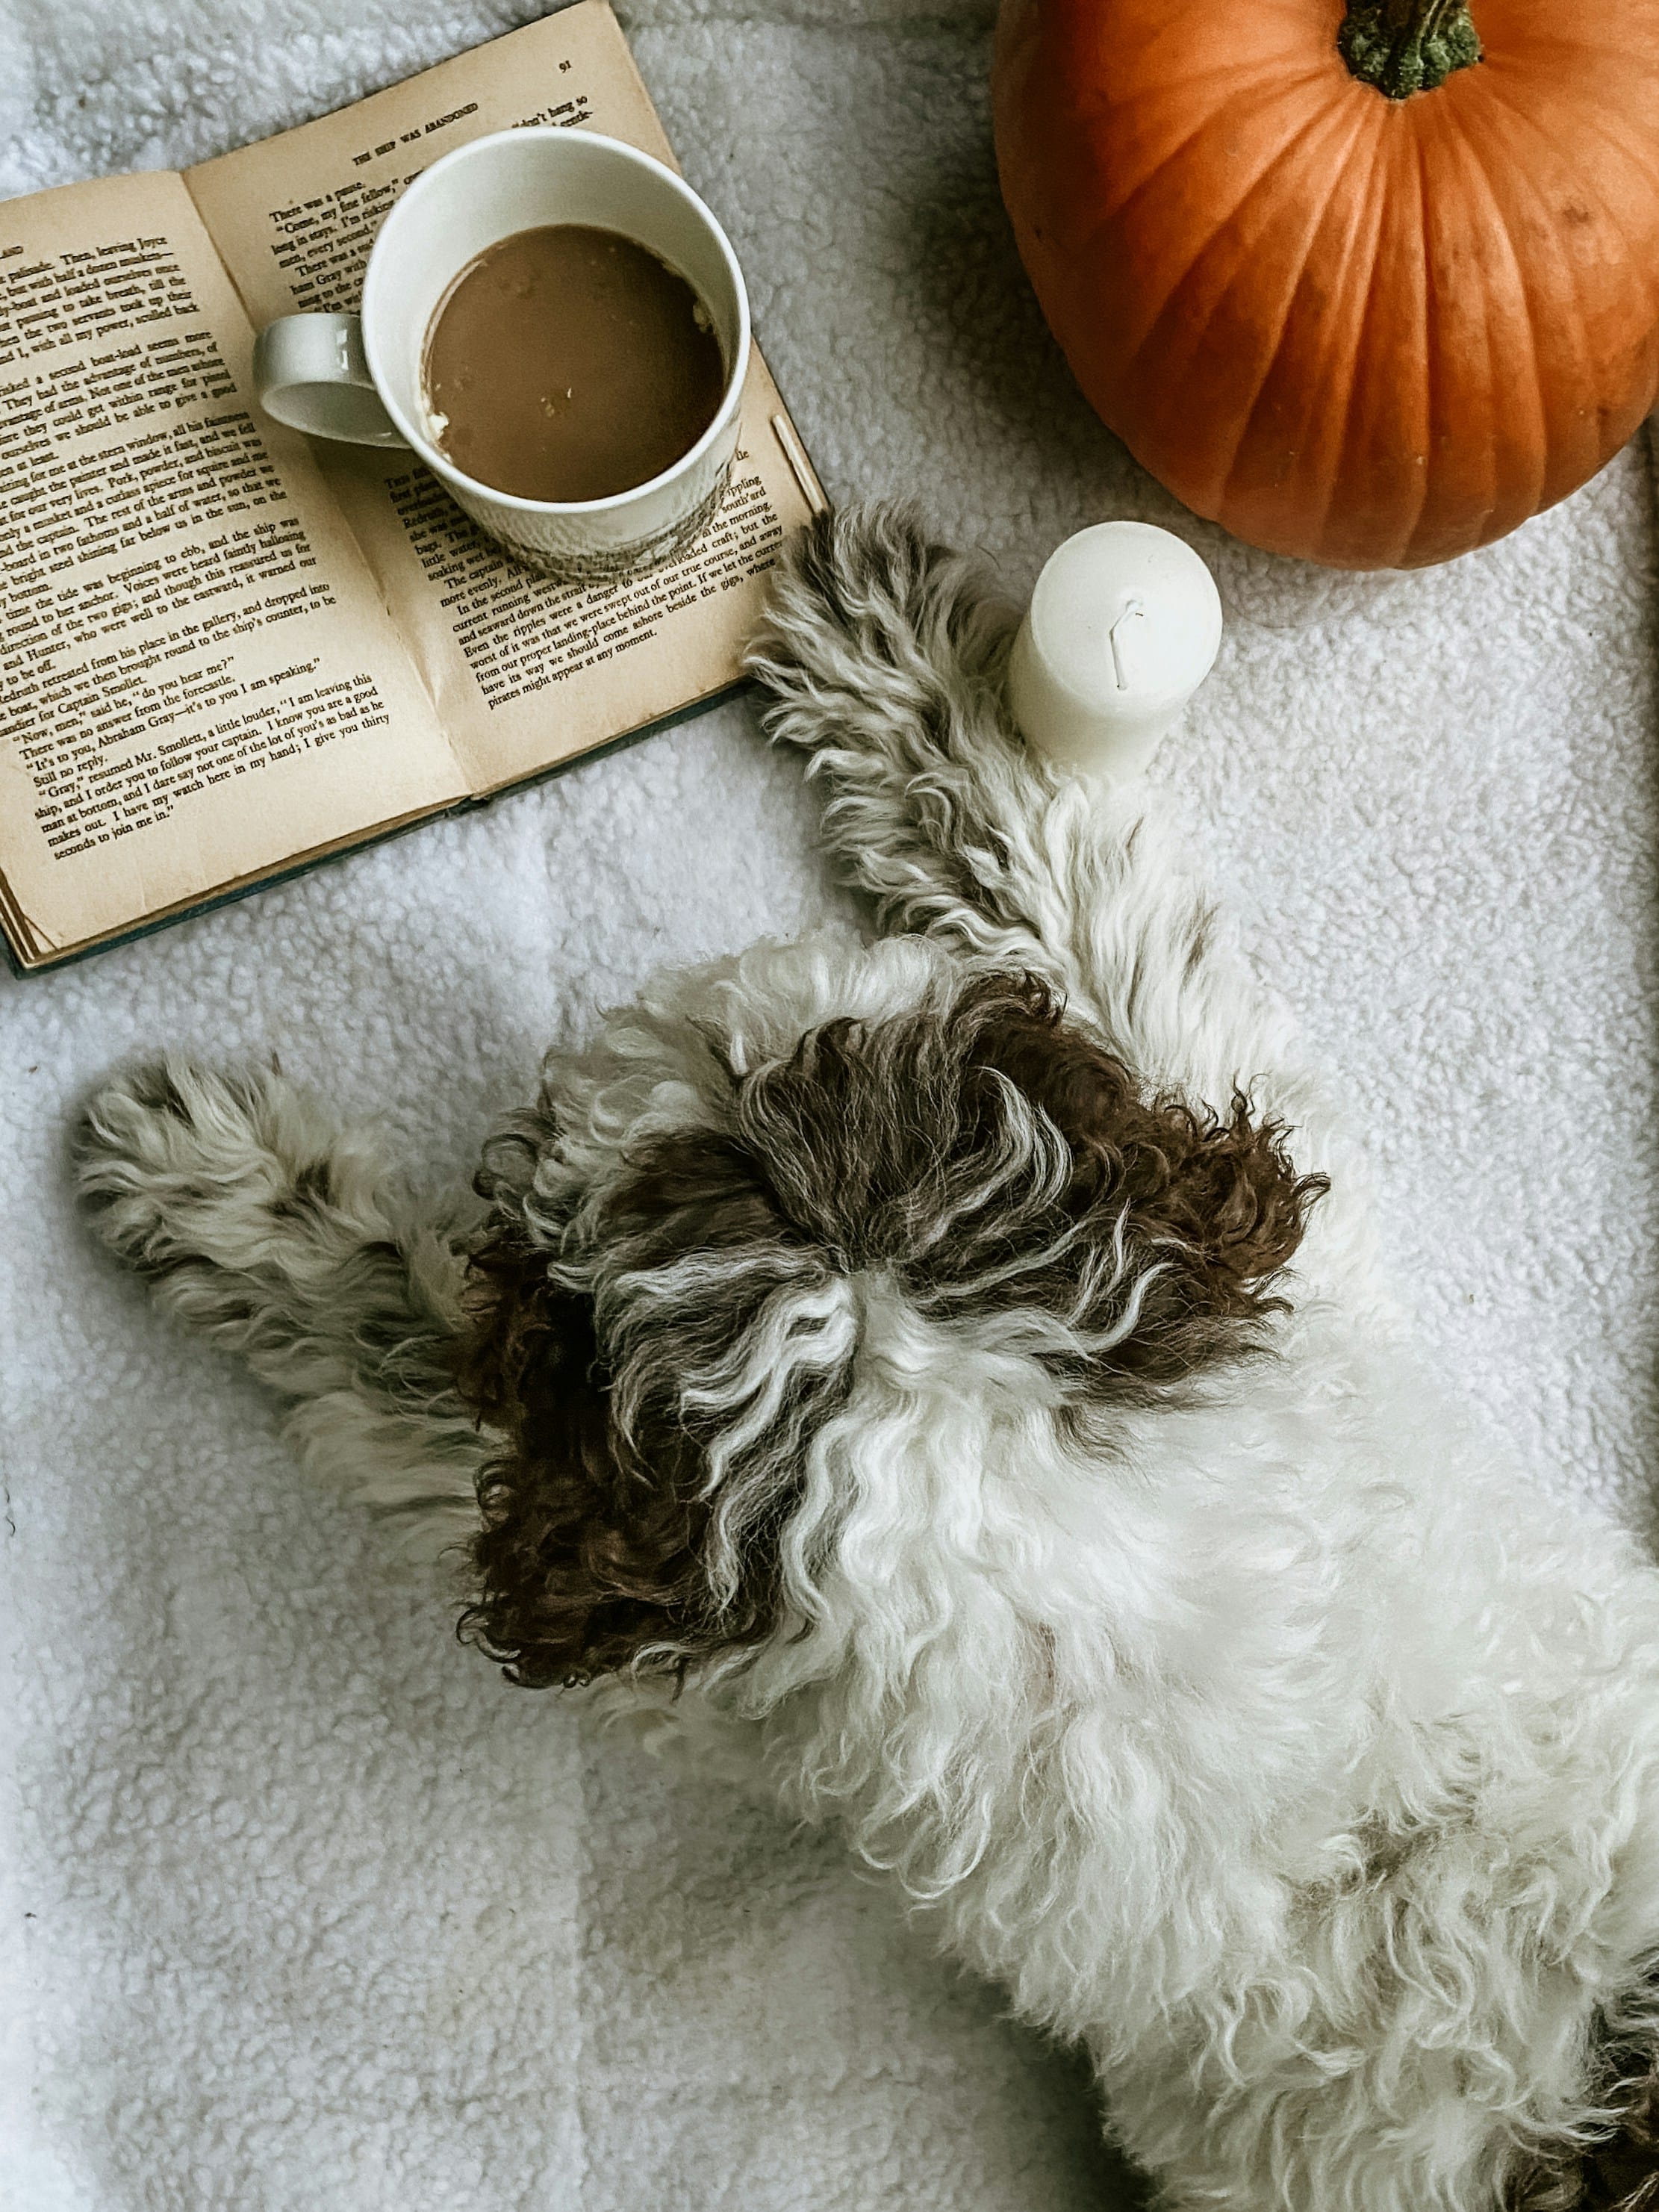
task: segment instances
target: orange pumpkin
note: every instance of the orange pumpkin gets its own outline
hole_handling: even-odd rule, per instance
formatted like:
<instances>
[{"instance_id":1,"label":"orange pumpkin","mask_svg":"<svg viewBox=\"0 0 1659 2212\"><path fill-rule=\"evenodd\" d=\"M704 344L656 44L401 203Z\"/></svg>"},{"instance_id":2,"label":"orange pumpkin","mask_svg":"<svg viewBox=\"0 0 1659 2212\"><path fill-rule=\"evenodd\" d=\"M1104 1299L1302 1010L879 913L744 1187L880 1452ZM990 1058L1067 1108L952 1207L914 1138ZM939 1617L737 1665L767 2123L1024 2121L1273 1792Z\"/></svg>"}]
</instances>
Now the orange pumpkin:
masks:
<instances>
[{"instance_id":1,"label":"orange pumpkin","mask_svg":"<svg viewBox=\"0 0 1659 2212\"><path fill-rule=\"evenodd\" d=\"M1497 538L1586 482L1633 433L1659 393L1659 0L1003 0L994 80L997 148L1004 194L1038 300L1088 398L1146 468L1192 508L1255 545L1346 568L1413 567L1443 561Z\"/></svg>"}]
</instances>

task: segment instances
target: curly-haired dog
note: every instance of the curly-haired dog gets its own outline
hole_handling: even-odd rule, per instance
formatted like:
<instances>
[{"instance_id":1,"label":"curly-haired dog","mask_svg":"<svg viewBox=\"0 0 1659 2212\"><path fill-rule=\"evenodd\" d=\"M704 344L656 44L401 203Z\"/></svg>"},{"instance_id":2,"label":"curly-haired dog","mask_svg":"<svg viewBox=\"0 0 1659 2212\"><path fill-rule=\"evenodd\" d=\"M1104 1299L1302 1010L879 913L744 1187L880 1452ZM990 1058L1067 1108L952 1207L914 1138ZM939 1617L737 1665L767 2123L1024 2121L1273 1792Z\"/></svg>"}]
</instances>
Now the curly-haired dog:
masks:
<instances>
[{"instance_id":1,"label":"curly-haired dog","mask_svg":"<svg viewBox=\"0 0 1659 2212\"><path fill-rule=\"evenodd\" d=\"M1629 1540L1534 1495L1425 1385L1374 1269L1358 1173L1285 1028L1168 849L1144 793L1091 793L1009 742L998 700L1010 623L968 565L883 511L818 524L783 574L755 664L775 736L802 749L826 794L829 848L886 933L769 948L657 985L582 1057L550 1062L538 1100L487 1148L479 1216L434 1215L404 1195L365 1139L338 1134L278 1078L174 1067L117 1082L89 1110L82 1178L105 1238L184 1314L292 1400L298 1436L328 1475L469 1564L465 1632L523 1684L590 1683L734 1751L798 1814L835 1821L1030 2019L1088 2046L1118 2136L1176 2207L1402 2212L1649 2203L1659 2014L1659 1577Z\"/></svg>"}]
</instances>

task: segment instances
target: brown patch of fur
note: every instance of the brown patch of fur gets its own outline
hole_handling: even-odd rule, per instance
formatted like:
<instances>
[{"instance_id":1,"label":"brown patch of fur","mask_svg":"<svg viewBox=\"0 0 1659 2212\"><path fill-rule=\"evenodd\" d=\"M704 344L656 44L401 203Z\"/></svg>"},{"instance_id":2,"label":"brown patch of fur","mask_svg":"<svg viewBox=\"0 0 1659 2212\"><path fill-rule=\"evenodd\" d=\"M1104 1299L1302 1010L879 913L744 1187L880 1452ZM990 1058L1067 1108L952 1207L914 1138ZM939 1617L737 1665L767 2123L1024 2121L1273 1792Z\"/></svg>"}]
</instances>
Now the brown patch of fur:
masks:
<instances>
[{"instance_id":1,"label":"brown patch of fur","mask_svg":"<svg viewBox=\"0 0 1659 2212\"><path fill-rule=\"evenodd\" d=\"M629 1273L650 1272L697 1251L714 1258L706 1293L662 1310L649 1358L635 1365L628 1433L614 1416L606 1359L587 1300L550 1279L550 1254L526 1228L516 1194L503 1196L473 1265L473 1333L459 1368L461 1390L505 1443L479 1485L483 1525L474 1550L482 1594L462 1629L526 1685L568 1682L629 1664L653 1645L677 1671L703 1652L763 1638L777 1618L778 1536L795 1503L799 1445L845 1400L846 1375L809 1376L750 1452L765 1457L775 1490L759 1526L750 1528L738 1597L716 1611L700 1562L713 1509L701 1493L716 1419L688 1410L678 1384L738 1348L773 1289L880 1267L920 1310L944 1322L1021 1304L1103 1329L1123 1310L1127 1280L1144 1286L1136 1324L1107 1351L1061 1362L1082 1408L1152 1395L1253 1346L1322 1181L1297 1176L1275 1126L1255 1124L1242 1096L1218 1119L1170 1097L1144 1101L1122 1064L1063 1020L1060 1005L1034 977L977 979L951 1003L877 1022L833 1020L808 1033L787 1058L733 1080L730 1126L659 1137L641 1146L606 1202L597 1234L625 1246ZM1058 1195L1027 1139L1031 1122L1011 1103L1016 1095L1065 1146L1071 1169ZM1125 1265L1101 1265L1117 1241Z\"/></svg>"},{"instance_id":2,"label":"brown patch of fur","mask_svg":"<svg viewBox=\"0 0 1659 2212\"><path fill-rule=\"evenodd\" d=\"M1278 1124L1254 1122L1247 1098L1235 1092L1226 1117L1216 1117L1169 1093L1144 1103L1127 1069L1104 1048L1063 1022L1061 1007L1041 987L1030 983L1012 1005L990 1000L972 1063L1004 1076L1054 1124L1072 1151L1073 1173L1063 1210L1098 1240L1109 1237L1121 1218L1129 1250L1155 1271L1133 1332L1099 1363L1111 1376L1164 1386L1252 1347L1255 1325L1286 1304L1270 1287L1299 1247L1310 1206L1328 1186L1324 1177L1297 1176ZM1058 1300L1074 1295L1076 1261L1048 1283L1022 1286Z\"/></svg>"},{"instance_id":3,"label":"brown patch of fur","mask_svg":"<svg viewBox=\"0 0 1659 2212\"><path fill-rule=\"evenodd\" d=\"M468 1303L473 1328L457 1370L460 1391L506 1443L479 1479L483 1527L471 1548L482 1596L462 1617L460 1632L506 1667L510 1680L526 1686L569 1686L631 1664L651 1646L661 1646L659 1667L678 1673L705 1650L754 1643L769 1632L776 1613L777 1535L793 1495L781 1494L751 1549L739 1594L714 1617L699 1557L713 1510L702 1493L705 1452L718 1424L685 1410L673 1386L676 1370L719 1359L751 1324L769 1277L739 1297L681 1318L673 1364L635 1407L626 1434L613 1415L609 1366L596 1335L591 1300L550 1280L547 1251L527 1237L515 1208L499 1217L473 1261ZM741 1152L706 1132L656 1139L605 1210L605 1231L629 1237L635 1265L665 1264L692 1249L763 1246L775 1224ZM775 1426L798 1425L808 1408L787 1405ZM839 1388L823 1382L815 1393L821 1418Z\"/></svg>"},{"instance_id":4,"label":"brown patch of fur","mask_svg":"<svg viewBox=\"0 0 1659 2212\"><path fill-rule=\"evenodd\" d=\"M661 1467L649 1472L618 1450L590 1301L550 1282L546 1254L514 1232L509 1221L474 1258L471 1304L473 1333L458 1369L459 1387L485 1422L504 1432L505 1448L483 1470L477 1486L483 1524L472 1549L483 1597L463 1615L460 1632L506 1665L510 1680L532 1686L573 1682L628 1662L696 1599L696 1510Z\"/></svg>"},{"instance_id":5,"label":"brown patch of fur","mask_svg":"<svg viewBox=\"0 0 1659 2212\"><path fill-rule=\"evenodd\" d=\"M1607 2142L1593 2148L1584 2160L1583 2192L1579 2200L1585 2212L1650 2212L1659 2200L1659 2075L1651 2074L1637 2086L1617 2133Z\"/></svg>"},{"instance_id":6,"label":"brown patch of fur","mask_svg":"<svg viewBox=\"0 0 1659 2212\"><path fill-rule=\"evenodd\" d=\"M1620 2115L1615 2129L1601 2141L1562 2154L1539 2157L1516 2179L1506 2196L1506 2212L1655 2212L1659 2206L1659 2069L1650 2053L1618 2046L1603 2051L1597 2069L1606 2087L1591 2093Z\"/></svg>"}]
</instances>

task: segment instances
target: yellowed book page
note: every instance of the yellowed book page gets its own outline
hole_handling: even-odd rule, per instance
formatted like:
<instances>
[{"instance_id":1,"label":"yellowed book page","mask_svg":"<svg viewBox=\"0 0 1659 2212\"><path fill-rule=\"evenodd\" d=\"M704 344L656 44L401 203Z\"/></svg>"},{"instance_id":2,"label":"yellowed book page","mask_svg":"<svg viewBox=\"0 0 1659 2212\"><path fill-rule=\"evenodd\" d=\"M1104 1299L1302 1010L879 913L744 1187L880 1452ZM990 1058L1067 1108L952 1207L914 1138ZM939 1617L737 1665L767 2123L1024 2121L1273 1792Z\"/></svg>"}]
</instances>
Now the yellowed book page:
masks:
<instances>
[{"instance_id":1,"label":"yellowed book page","mask_svg":"<svg viewBox=\"0 0 1659 2212\"><path fill-rule=\"evenodd\" d=\"M465 797L466 784L360 554L304 445L251 411L251 328L178 176L149 173L65 188L0 205L0 505L8 526L0 556L0 856L11 930L27 959L116 930L390 822Z\"/></svg>"},{"instance_id":2,"label":"yellowed book page","mask_svg":"<svg viewBox=\"0 0 1659 2212\"><path fill-rule=\"evenodd\" d=\"M557 584L518 567L496 550L413 458L315 446L329 484L354 530L476 791L482 793L533 774L722 690L739 677L741 654L781 544L823 498L759 352L749 375L741 451L727 497L708 535L686 557L638 580L600 588ZM672 162L674 158L606 0L585 0L338 113L185 173L187 185L256 325L291 312L356 308L372 240L394 198L434 158L477 135L520 125L548 124L603 131Z\"/></svg>"},{"instance_id":3,"label":"yellowed book page","mask_svg":"<svg viewBox=\"0 0 1659 2212\"><path fill-rule=\"evenodd\" d=\"M3 882L0 882L0 926L12 939L17 965L26 970L50 967L64 960L131 937L135 932L155 927L284 879L289 873L304 872L315 864L362 848L367 842L402 832L430 818L444 808L424 805L407 816L375 824L368 834L360 830L289 856L276 869L265 866L215 886L210 898L185 897L150 914L137 925L126 921L58 945L33 947L27 925L5 896Z\"/></svg>"}]
</instances>

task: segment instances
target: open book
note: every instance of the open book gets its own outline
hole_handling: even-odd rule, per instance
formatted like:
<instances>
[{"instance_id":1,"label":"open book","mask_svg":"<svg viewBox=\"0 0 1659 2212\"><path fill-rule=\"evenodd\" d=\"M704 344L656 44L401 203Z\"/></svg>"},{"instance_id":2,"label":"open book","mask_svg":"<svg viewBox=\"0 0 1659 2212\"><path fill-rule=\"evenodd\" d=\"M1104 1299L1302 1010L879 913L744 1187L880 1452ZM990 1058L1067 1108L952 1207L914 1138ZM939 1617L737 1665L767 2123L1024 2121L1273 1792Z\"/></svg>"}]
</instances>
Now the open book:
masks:
<instances>
[{"instance_id":1,"label":"open book","mask_svg":"<svg viewBox=\"0 0 1659 2212\"><path fill-rule=\"evenodd\" d=\"M474 801L704 703L734 684L768 568L823 495L758 350L752 356L738 459L716 523L687 556L623 584L560 584L515 566L472 526L411 454L309 444L253 409L250 368L255 329L287 312L356 307L369 246L395 195L435 156L483 132L531 123L589 126L673 159L606 0L580 3L334 115L181 173L146 173L74 185L0 204L0 921L18 968L38 969L187 913L436 812Z\"/></svg>"}]
</instances>

